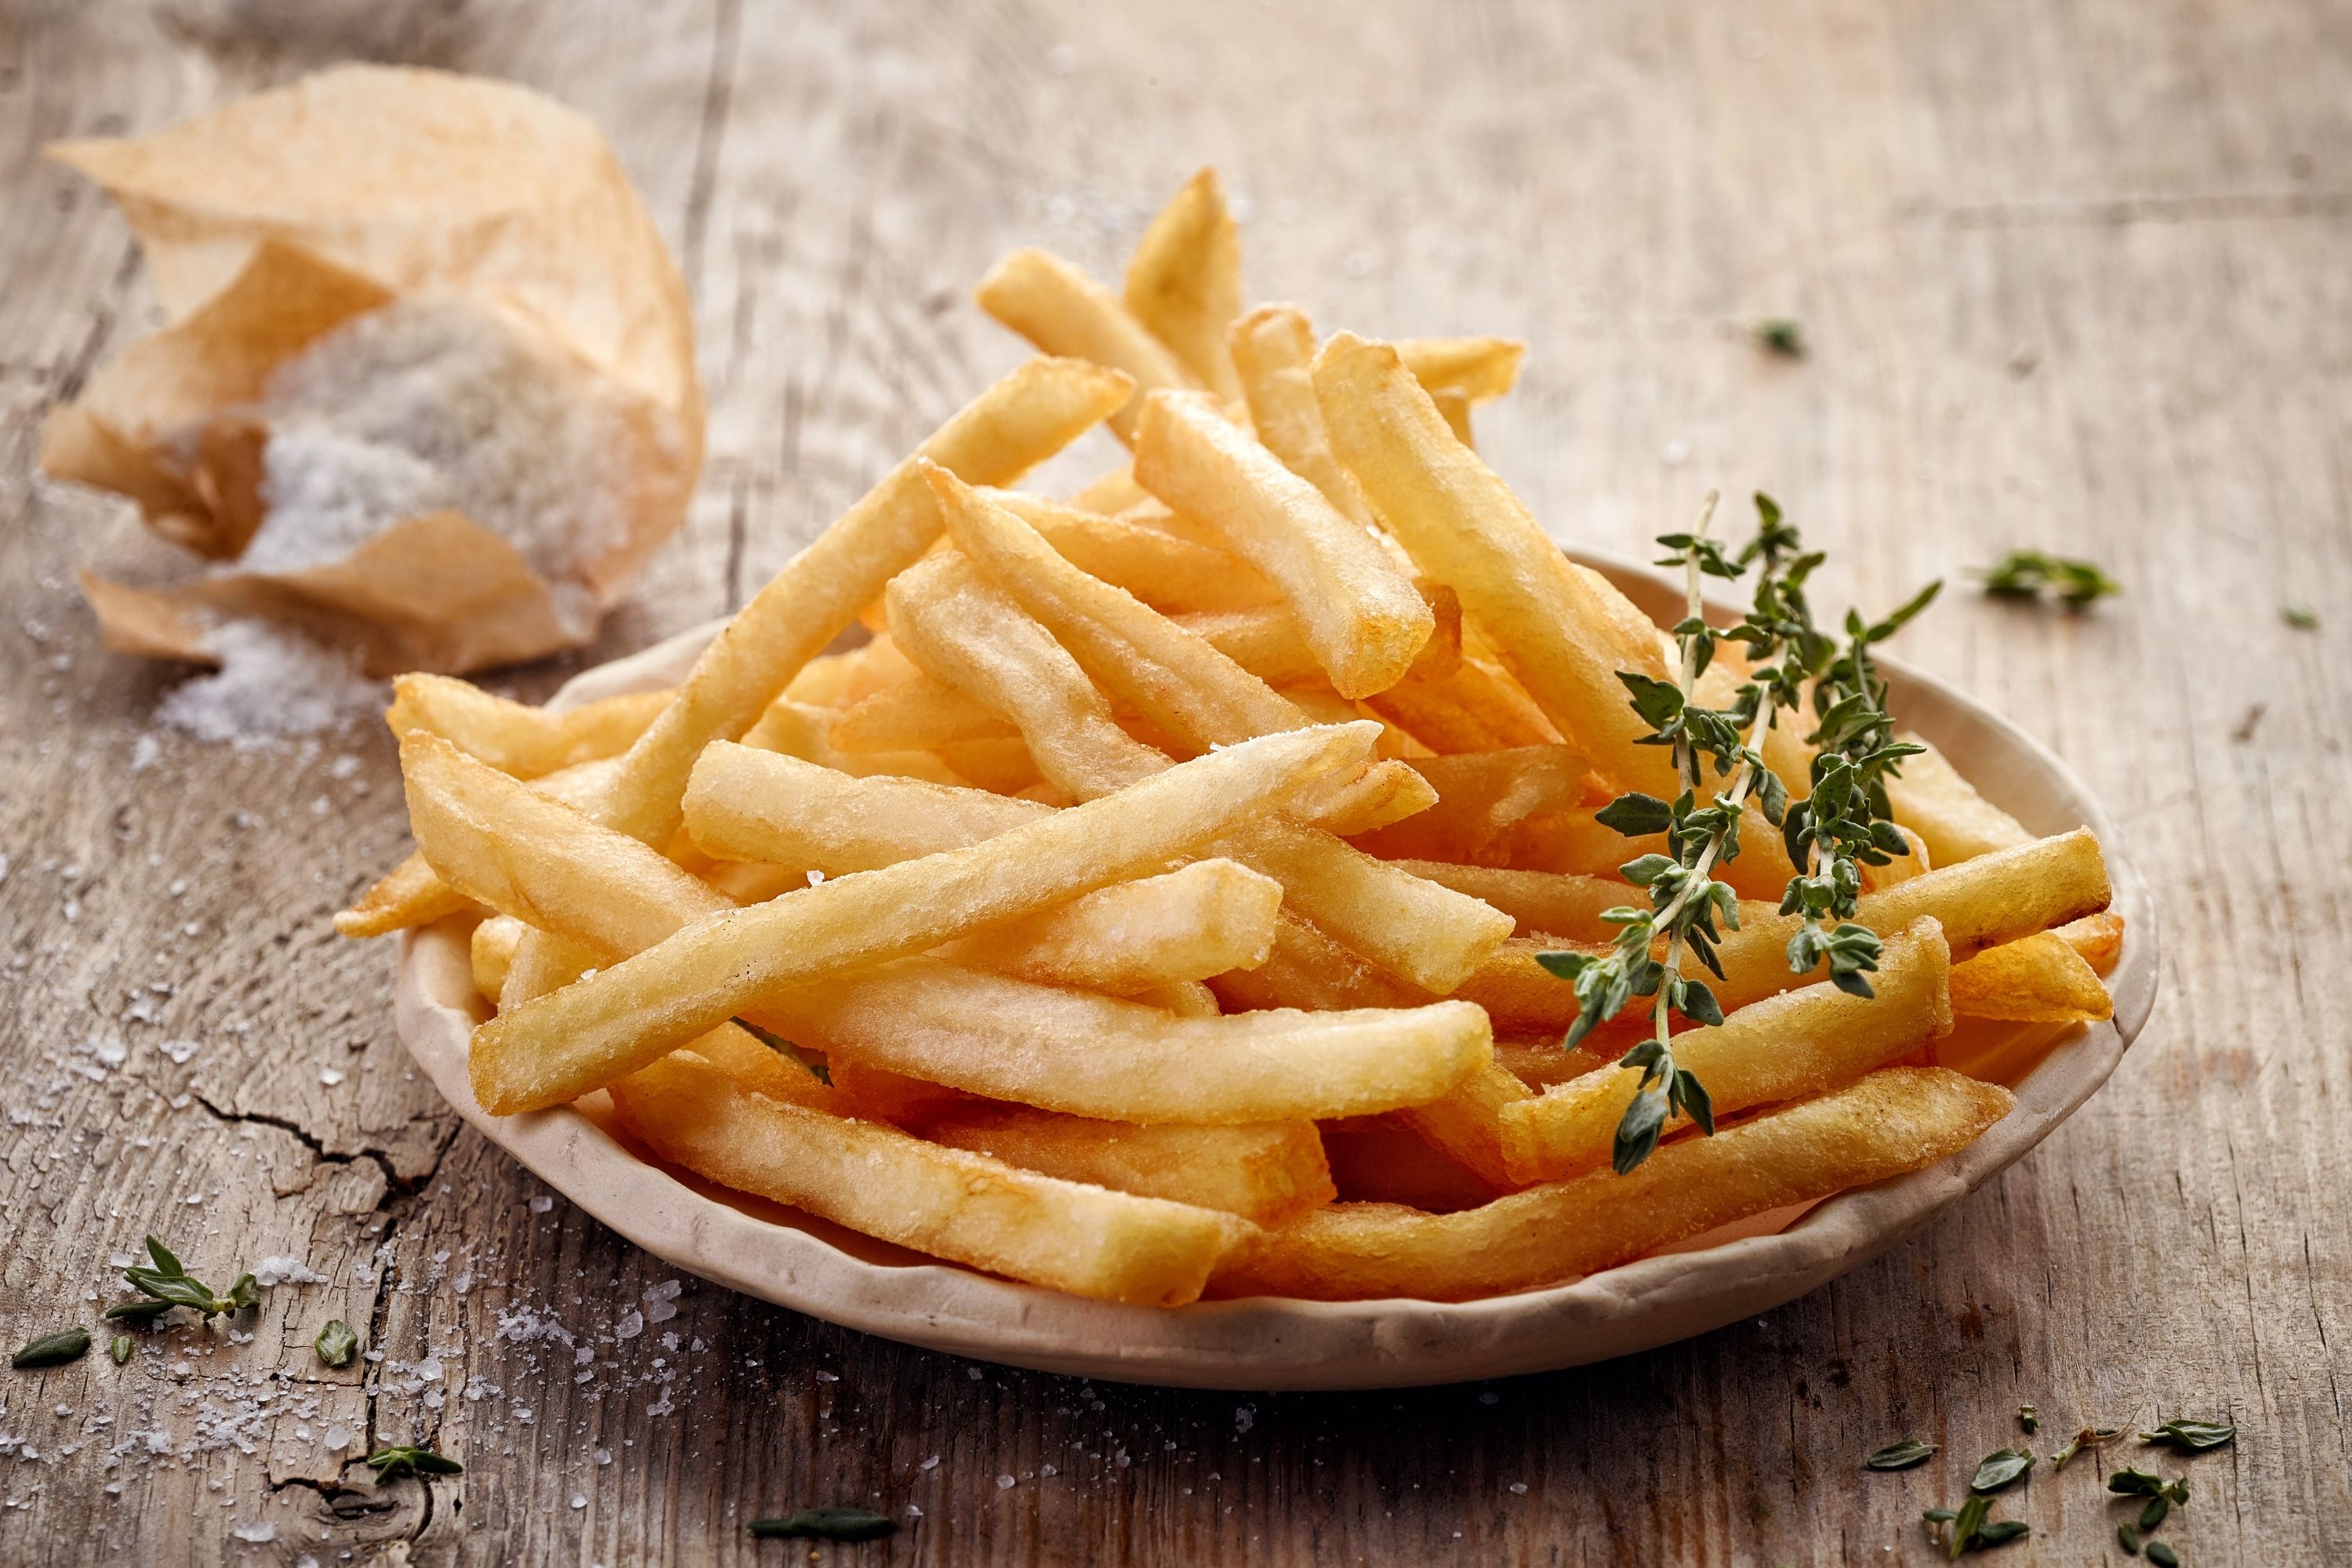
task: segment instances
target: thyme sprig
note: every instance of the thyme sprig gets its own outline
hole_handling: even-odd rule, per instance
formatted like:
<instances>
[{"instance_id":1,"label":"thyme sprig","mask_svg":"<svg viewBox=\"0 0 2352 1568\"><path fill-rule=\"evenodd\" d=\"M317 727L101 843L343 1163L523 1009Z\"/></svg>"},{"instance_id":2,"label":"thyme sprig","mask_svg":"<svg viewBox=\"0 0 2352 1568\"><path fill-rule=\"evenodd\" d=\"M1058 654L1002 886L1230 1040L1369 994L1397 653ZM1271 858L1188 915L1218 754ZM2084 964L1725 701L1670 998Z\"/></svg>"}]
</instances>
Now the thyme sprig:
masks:
<instances>
[{"instance_id":1,"label":"thyme sprig","mask_svg":"<svg viewBox=\"0 0 2352 1568\"><path fill-rule=\"evenodd\" d=\"M1788 950L1792 971L1807 973L1825 962L1840 987L1867 997L1880 947L1875 934L1853 921L1863 865L1882 865L1908 847L1889 820L1885 781L1917 746L1897 742L1870 650L1925 608L1941 584L1933 584L1881 622L1849 615L1843 646L1816 626L1804 584L1825 557L1809 551L1771 498L1758 493L1759 532L1735 555L1707 535L1718 496L1709 492L1694 530L1658 537L1669 554L1657 563L1684 569L1686 616L1673 629L1678 653L1675 681L1621 671L1633 710L1652 730L1640 743L1672 747L1679 795L1671 802L1635 791L1612 800L1595 819L1628 837L1664 836L1666 852L1642 855L1619 868L1629 882L1648 891L1651 907L1622 906L1602 912L1618 933L1606 951L1542 952L1538 963L1574 986L1580 1010L1562 1044L1571 1048L1638 996L1652 998L1652 1033L1619 1061L1643 1075L1612 1142L1612 1167L1626 1173L1645 1160L1677 1111L1711 1135L1713 1106L1702 1083L1673 1060L1671 1019L1677 1013L1695 1025L1720 1025L1721 1007L1704 981L1684 972L1689 957L1721 979L1719 928L1738 929L1738 898L1713 873L1739 854L1739 821L1751 798L1807 870L1790 883L1781 911L1805 916ZM1810 687L1816 713L1811 796L1792 805L1785 783L1765 763L1762 748L1780 711L1800 708ZM1694 695L1721 642L1740 644L1750 665L1728 708L1703 708ZM1704 618L1704 578L1737 580L1758 568L1749 613L1737 626L1717 630ZM1709 773L1720 783L1702 804Z\"/></svg>"}]
</instances>

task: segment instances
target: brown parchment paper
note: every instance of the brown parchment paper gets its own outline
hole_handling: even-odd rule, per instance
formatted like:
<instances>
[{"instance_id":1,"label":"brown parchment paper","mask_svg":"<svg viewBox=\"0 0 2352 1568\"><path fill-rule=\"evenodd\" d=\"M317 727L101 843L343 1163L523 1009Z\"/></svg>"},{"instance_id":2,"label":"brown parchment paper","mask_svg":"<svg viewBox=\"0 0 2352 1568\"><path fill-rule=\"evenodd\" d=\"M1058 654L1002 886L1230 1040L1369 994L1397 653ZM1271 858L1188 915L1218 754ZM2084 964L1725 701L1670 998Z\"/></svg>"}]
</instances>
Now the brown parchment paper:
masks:
<instances>
[{"instance_id":1,"label":"brown parchment paper","mask_svg":"<svg viewBox=\"0 0 2352 1568\"><path fill-rule=\"evenodd\" d=\"M704 419L686 289L656 229L595 126L546 98L511 84L424 70L351 65L235 103L150 137L60 142L49 153L102 184L131 224L171 323L111 360L44 428L41 458L46 472L128 495L154 531L216 565L201 576L165 587L133 587L86 573L82 583L110 648L209 662L205 633L222 616L262 616L356 655L373 675L416 668L457 673L583 643L654 552L682 522L702 458ZM257 403L278 367L354 318L425 289L462 294L547 353L619 419L621 530L551 583L493 531L452 510L397 521L338 562L278 574L233 570L266 514L261 480L268 434Z\"/></svg>"}]
</instances>

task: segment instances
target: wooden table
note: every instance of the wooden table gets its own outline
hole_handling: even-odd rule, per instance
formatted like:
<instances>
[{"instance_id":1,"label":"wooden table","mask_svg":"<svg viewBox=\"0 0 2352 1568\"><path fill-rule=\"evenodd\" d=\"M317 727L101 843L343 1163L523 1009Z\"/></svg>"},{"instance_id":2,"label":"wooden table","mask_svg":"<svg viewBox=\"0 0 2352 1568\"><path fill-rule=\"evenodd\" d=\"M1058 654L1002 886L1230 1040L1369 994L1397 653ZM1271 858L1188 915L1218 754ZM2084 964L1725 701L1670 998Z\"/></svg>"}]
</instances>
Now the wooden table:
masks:
<instances>
[{"instance_id":1,"label":"wooden table","mask_svg":"<svg viewBox=\"0 0 2352 1568\"><path fill-rule=\"evenodd\" d=\"M2166 1532L2194 1564L2352 1558L2344 1379L2352 1375L2352 1068L2339 981L2352 967L2352 16L2295 1L1668 7L1640 5L773 6L713 0L549 5L93 0L0 9L0 1339L87 1320L115 1289L109 1259L155 1230L215 1279L268 1253L300 1255L327 1282L272 1290L248 1343L184 1331L118 1369L104 1355L0 1384L0 1560L11 1563L779 1563L801 1549L745 1540L745 1520L812 1502L869 1502L908 1521L892 1542L814 1552L841 1563L1923 1563L1918 1519L2039 1405L2044 1448L2080 1424L2226 1413L2241 1441L2192 1465L2195 1497ZM621 1342L614 1326L672 1272L540 1191L440 1104L392 1036L389 947L340 942L327 917L405 846L399 784L381 732L245 752L154 730L155 703L182 673L102 653L72 574L148 550L125 505L33 477L40 416L156 317L125 226L91 188L34 154L52 136L141 130L353 54L516 77L600 121L677 250L697 300L712 455L691 520L593 649L509 678L535 696L569 671L734 605L934 422L1022 352L963 298L994 254L1035 240L1109 274L1156 203L1206 160L1245 198L1251 290L1375 333L1503 331L1532 345L1523 389L1481 419L1484 447L1560 538L1627 551L1683 521L1703 486L1769 489L1834 557L1825 593L1878 606L1937 574L1953 589L1901 649L2036 731L2113 801L2163 906L2168 959L2157 1019L2109 1088L2036 1153L1894 1255L1769 1316L1633 1361L1499 1384L1344 1397L1167 1394L973 1365L866 1339L688 1280L673 1318ZM2128 591L2084 616L1985 601L1966 574L2018 543L2098 559ZM2003 1562L2111 1561L2116 1519L2088 1463L2003 1500L2035 1532ZM353 1455L422 1432L468 1463L463 1479L370 1489ZM356 1324L383 1363L326 1372L309 1342L331 1315ZM1948 1445L1923 1471L1864 1476L1860 1456L1906 1433ZM1772 358L1748 334L1768 315L1801 321L1808 356Z\"/></svg>"}]
</instances>

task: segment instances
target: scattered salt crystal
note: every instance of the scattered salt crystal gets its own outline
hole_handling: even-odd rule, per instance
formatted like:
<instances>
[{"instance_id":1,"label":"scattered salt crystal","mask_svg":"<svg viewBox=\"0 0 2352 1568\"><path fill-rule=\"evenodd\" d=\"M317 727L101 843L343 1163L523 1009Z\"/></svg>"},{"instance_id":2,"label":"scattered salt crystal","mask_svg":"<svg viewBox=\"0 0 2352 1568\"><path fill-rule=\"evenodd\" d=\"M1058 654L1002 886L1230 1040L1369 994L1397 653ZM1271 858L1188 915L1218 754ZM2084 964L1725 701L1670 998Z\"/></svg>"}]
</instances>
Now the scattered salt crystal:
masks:
<instances>
[{"instance_id":1,"label":"scattered salt crystal","mask_svg":"<svg viewBox=\"0 0 2352 1568\"><path fill-rule=\"evenodd\" d=\"M184 1065L200 1049L200 1043L194 1040L175 1039L163 1041L159 1047L175 1065Z\"/></svg>"},{"instance_id":2,"label":"scattered salt crystal","mask_svg":"<svg viewBox=\"0 0 2352 1568\"><path fill-rule=\"evenodd\" d=\"M266 1521L236 1524L230 1532L236 1540L250 1543L268 1543L278 1539L275 1523Z\"/></svg>"},{"instance_id":3,"label":"scattered salt crystal","mask_svg":"<svg viewBox=\"0 0 2352 1568\"><path fill-rule=\"evenodd\" d=\"M587 1505L588 1500L584 1494L575 1493L571 1497L571 1507L575 1510L583 1510Z\"/></svg>"},{"instance_id":4,"label":"scattered salt crystal","mask_svg":"<svg viewBox=\"0 0 2352 1568\"><path fill-rule=\"evenodd\" d=\"M975 1382L981 1381L983 1374L979 1367L967 1367L967 1375L970 1380Z\"/></svg>"},{"instance_id":5,"label":"scattered salt crystal","mask_svg":"<svg viewBox=\"0 0 2352 1568\"><path fill-rule=\"evenodd\" d=\"M906 1511L908 1517L919 1519L924 1517L923 1510L917 1504L910 1503L906 1507Z\"/></svg>"},{"instance_id":6,"label":"scattered salt crystal","mask_svg":"<svg viewBox=\"0 0 2352 1568\"><path fill-rule=\"evenodd\" d=\"M681 1336L674 1331L661 1335L661 1342L667 1351L675 1352L680 1349ZM656 1358L656 1365L662 1365L667 1358ZM654 1310L649 1308L649 1317ZM662 1304L657 1303L656 1308Z\"/></svg>"},{"instance_id":7,"label":"scattered salt crystal","mask_svg":"<svg viewBox=\"0 0 2352 1568\"><path fill-rule=\"evenodd\" d=\"M1011 1489L1017 1484L1015 1479L1010 1474L1000 1474L996 1479L996 1485L999 1490Z\"/></svg>"},{"instance_id":8,"label":"scattered salt crystal","mask_svg":"<svg viewBox=\"0 0 2352 1568\"><path fill-rule=\"evenodd\" d=\"M341 1070L330 1066L320 1069L319 1081L323 1085L329 1087L338 1086L344 1082L347 1075Z\"/></svg>"},{"instance_id":9,"label":"scattered salt crystal","mask_svg":"<svg viewBox=\"0 0 2352 1568\"><path fill-rule=\"evenodd\" d=\"M1488 1391L1481 1394L1478 1397L1481 1405L1491 1406L1499 1404L1499 1394L1492 1391Z\"/></svg>"},{"instance_id":10,"label":"scattered salt crystal","mask_svg":"<svg viewBox=\"0 0 2352 1568\"><path fill-rule=\"evenodd\" d=\"M1516 1481L1509 1484L1507 1489L1515 1495L1525 1495L1529 1489L1528 1484L1524 1482Z\"/></svg>"},{"instance_id":11,"label":"scattered salt crystal","mask_svg":"<svg viewBox=\"0 0 2352 1568\"><path fill-rule=\"evenodd\" d=\"M1244 1434L1252 1430L1255 1425L1256 1412L1254 1405L1241 1405L1236 1408L1234 1415L1236 1434Z\"/></svg>"},{"instance_id":12,"label":"scattered salt crystal","mask_svg":"<svg viewBox=\"0 0 2352 1568\"><path fill-rule=\"evenodd\" d=\"M300 1258L290 1255L274 1255L262 1258L254 1268L256 1282L265 1288L283 1283L300 1285L328 1283L327 1277L310 1269Z\"/></svg>"},{"instance_id":13,"label":"scattered salt crystal","mask_svg":"<svg viewBox=\"0 0 2352 1568\"><path fill-rule=\"evenodd\" d=\"M593 1451L593 1462L599 1466L608 1466L612 1461L612 1456L608 1449L598 1448Z\"/></svg>"},{"instance_id":14,"label":"scattered salt crystal","mask_svg":"<svg viewBox=\"0 0 2352 1568\"><path fill-rule=\"evenodd\" d=\"M551 1212L553 1206L553 1198L547 1194L538 1194L529 1200L529 1209L535 1214L545 1214Z\"/></svg>"},{"instance_id":15,"label":"scattered salt crystal","mask_svg":"<svg viewBox=\"0 0 2352 1568\"><path fill-rule=\"evenodd\" d=\"M360 771L362 761L356 754L343 753L337 756L331 762L327 770L330 776L337 780L349 779Z\"/></svg>"},{"instance_id":16,"label":"scattered salt crystal","mask_svg":"<svg viewBox=\"0 0 2352 1568\"><path fill-rule=\"evenodd\" d=\"M680 1279L673 1278L657 1283L646 1289L642 1294L646 1300L677 1300L681 1294L683 1287Z\"/></svg>"},{"instance_id":17,"label":"scattered salt crystal","mask_svg":"<svg viewBox=\"0 0 2352 1568\"><path fill-rule=\"evenodd\" d=\"M635 1338L642 1332L644 1328L644 1319L638 1311L633 1309L621 1316L616 1324L614 1331L616 1339L625 1341Z\"/></svg>"},{"instance_id":18,"label":"scattered salt crystal","mask_svg":"<svg viewBox=\"0 0 2352 1568\"><path fill-rule=\"evenodd\" d=\"M166 697L156 712L159 721L203 741L252 746L274 737L310 734L337 727L382 705L382 687L362 678L342 655L261 622L232 619L206 633L206 649L222 660L219 669L184 682Z\"/></svg>"},{"instance_id":19,"label":"scattered salt crystal","mask_svg":"<svg viewBox=\"0 0 2352 1568\"><path fill-rule=\"evenodd\" d=\"M347 1427L339 1425L328 1427L321 1436L322 1447L330 1452L338 1452L348 1447L352 1436Z\"/></svg>"},{"instance_id":20,"label":"scattered salt crystal","mask_svg":"<svg viewBox=\"0 0 2352 1568\"><path fill-rule=\"evenodd\" d=\"M647 1321L657 1323L669 1321L677 1315L677 1310L671 1301L665 1300L655 1300L649 1301L645 1310Z\"/></svg>"},{"instance_id":21,"label":"scattered salt crystal","mask_svg":"<svg viewBox=\"0 0 2352 1568\"><path fill-rule=\"evenodd\" d=\"M443 1364L438 1355L428 1355L417 1363L414 1369L417 1376L427 1382L438 1382L443 1376Z\"/></svg>"},{"instance_id":22,"label":"scattered salt crystal","mask_svg":"<svg viewBox=\"0 0 2352 1568\"><path fill-rule=\"evenodd\" d=\"M193 1206L200 1205L205 1201L202 1193L193 1193L188 1194L182 1200L186 1205Z\"/></svg>"},{"instance_id":23,"label":"scattered salt crystal","mask_svg":"<svg viewBox=\"0 0 2352 1568\"><path fill-rule=\"evenodd\" d=\"M934 1455L921 1461L918 1468L922 1471L929 1471L934 1468L940 1463L940 1456Z\"/></svg>"},{"instance_id":24,"label":"scattered salt crystal","mask_svg":"<svg viewBox=\"0 0 2352 1568\"><path fill-rule=\"evenodd\" d=\"M826 1371L819 1370L814 1374L815 1381L825 1384L837 1383L841 1380L837 1374Z\"/></svg>"},{"instance_id":25,"label":"scattered salt crystal","mask_svg":"<svg viewBox=\"0 0 2352 1568\"><path fill-rule=\"evenodd\" d=\"M470 1270L458 1272L451 1280L452 1288L456 1294L462 1296L469 1292L472 1286L474 1278Z\"/></svg>"},{"instance_id":26,"label":"scattered salt crystal","mask_svg":"<svg viewBox=\"0 0 2352 1568\"><path fill-rule=\"evenodd\" d=\"M160 759L161 745L153 734L142 731L134 740L130 763L131 771L135 773L144 772Z\"/></svg>"},{"instance_id":27,"label":"scattered salt crystal","mask_svg":"<svg viewBox=\"0 0 2352 1568\"><path fill-rule=\"evenodd\" d=\"M806 872L806 881L809 886L814 887L820 885L826 879L824 874L821 869L811 868Z\"/></svg>"}]
</instances>

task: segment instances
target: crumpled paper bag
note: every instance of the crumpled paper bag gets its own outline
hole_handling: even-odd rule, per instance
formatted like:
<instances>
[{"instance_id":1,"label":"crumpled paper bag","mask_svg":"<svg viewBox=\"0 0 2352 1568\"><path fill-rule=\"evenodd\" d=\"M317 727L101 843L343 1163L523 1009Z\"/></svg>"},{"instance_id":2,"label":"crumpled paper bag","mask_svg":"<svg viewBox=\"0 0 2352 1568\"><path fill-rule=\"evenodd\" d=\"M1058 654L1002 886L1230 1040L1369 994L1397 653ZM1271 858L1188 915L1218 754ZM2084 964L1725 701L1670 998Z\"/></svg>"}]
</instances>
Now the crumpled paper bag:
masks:
<instances>
[{"instance_id":1,"label":"crumpled paper bag","mask_svg":"<svg viewBox=\"0 0 2352 1568\"><path fill-rule=\"evenodd\" d=\"M417 668L457 673L580 645L683 517L702 460L704 416L686 289L656 229L601 135L585 118L512 84L425 70L355 66L329 70L143 138L62 142L48 151L106 187L136 233L170 325L121 353L43 430L44 470L131 496L154 531L215 564L197 578L162 589L82 578L110 647L207 663L205 631L224 616L260 616L355 656L373 675Z\"/></svg>"}]
</instances>

